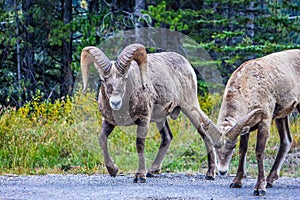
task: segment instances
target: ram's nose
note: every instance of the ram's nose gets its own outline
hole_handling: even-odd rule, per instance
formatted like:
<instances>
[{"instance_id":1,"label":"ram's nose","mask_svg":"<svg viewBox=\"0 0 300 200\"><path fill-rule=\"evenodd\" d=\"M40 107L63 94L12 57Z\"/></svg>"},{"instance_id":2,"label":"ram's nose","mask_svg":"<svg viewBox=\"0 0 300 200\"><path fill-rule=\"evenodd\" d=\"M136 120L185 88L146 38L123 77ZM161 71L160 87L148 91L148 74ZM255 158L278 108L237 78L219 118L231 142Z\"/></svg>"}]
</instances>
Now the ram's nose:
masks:
<instances>
[{"instance_id":1,"label":"ram's nose","mask_svg":"<svg viewBox=\"0 0 300 200\"><path fill-rule=\"evenodd\" d=\"M122 104L122 99L120 97L116 96L112 96L110 99L110 105L113 110L119 110L121 108Z\"/></svg>"},{"instance_id":2,"label":"ram's nose","mask_svg":"<svg viewBox=\"0 0 300 200\"><path fill-rule=\"evenodd\" d=\"M116 102L111 101L110 104L111 102L111 108L115 110L119 110L121 106L121 101L114 101Z\"/></svg>"}]
</instances>

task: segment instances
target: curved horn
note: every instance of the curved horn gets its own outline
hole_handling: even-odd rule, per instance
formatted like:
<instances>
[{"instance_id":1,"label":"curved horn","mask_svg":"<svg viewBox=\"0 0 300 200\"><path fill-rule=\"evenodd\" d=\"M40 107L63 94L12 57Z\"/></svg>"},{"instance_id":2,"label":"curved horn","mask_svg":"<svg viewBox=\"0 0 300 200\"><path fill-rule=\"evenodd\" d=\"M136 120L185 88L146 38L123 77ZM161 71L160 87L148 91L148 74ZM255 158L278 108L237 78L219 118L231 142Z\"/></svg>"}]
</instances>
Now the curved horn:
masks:
<instances>
[{"instance_id":1,"label":"curved horn","mask_svg":"<svg viewBox=\"0 0 300 200\"><path fill-rule=\"evenodd\" d=\"M217 147L221 146L221 141L222 143L221 137L222 139L222 134L218 128L213 122L203 111L198 109L194 107L193 109L192 107L192 111L194 111L198 112L201 117L201 118L202 123L200 124L205 126L200 128L205 130L206 133L210 138L214 146Z\"/></svg>"},{"instance_id":2,"label":"curved horn","mask_svg":"<svg viewBox=\"0 0 300 200\"><path fill-rule=\"evenodd\" d=\"M218 128L213 122L211 119L210 119L205 115L202 116L203 123L205 126L209 136L211 139L214 147L217 148L221 147L223 143L223 139L221 131Z\"/></svg>"},{"instance_id":3,"label":"curved horn","mask_svg":"<svg viewBox=\"0 0 300 200\"><path fill-rule=\"evenodd\" d=\"M88 46L83 49L81 53L81 67L83 83L83 92L85 95L87 88L89 76L89 69L91 64L94 64L95 67L99 73L105 76L107 76L110 72L111 66L112 66L111 62L107 57L99 48L92 46Z\"/></svg>"},{"instance_id":4,"label":"curved horn","mask_svg":"<svg viewBox=\"0 0 300 200\"><path fill-rule=\"evenodd\" d=\"M261 109L254 109L245 116L240 119L226 134L226 136L229 140L233 141L237 139L237 138L240 134L245 126L249 121L251 118L251 117L260 112L262 113L264 111Z\"/></svg>"},{"instance_id":5,"label":"curved horn","mask_svg":"<svg viewBox=\"0 0 300 200\"><path fill-rule=\"evenodd\" d=\"M145 86L147 77L146 78L147 66L147 54L146 50L144 46L140 44L131 44L123 49L123 50L120 54L116 62L116 66L118 71L123 75L127 72L130 66L132 60L135 60L137 63L139 67L143 86Z\"/></svg>"}]
</instances>

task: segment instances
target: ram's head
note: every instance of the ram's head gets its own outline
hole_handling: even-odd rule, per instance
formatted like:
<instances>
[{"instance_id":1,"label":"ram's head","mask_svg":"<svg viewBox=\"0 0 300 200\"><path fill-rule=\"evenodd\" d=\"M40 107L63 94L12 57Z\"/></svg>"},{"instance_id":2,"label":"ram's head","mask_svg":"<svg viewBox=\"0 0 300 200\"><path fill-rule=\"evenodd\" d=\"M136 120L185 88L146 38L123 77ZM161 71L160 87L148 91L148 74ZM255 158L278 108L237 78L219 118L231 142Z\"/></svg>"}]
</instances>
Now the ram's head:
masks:
<instances>
[{"instance_id":1,"label":"ram's head","mask_svg":"<svg viewBox=\"0 0 300 200\"><path fill-rule=\"evenodd\" d=\"M258 115L263 113L263 109L254 109L244 116L237 120L231 117L226 117L224 121L217 126L215 126L216 128L209 132L214 144L216 150L217 162L217 168L220 175L225 175L228 171L230 162L239 136L245 134L249 133L250 127L247 125L254 122L251 120L257 120Z\"/></svg>"},{"instance_id":2,"label":"ram's head","mask_svg":"<svg viewBox=\"0 0 300 200\"><path fill-rule=\"evenodd\" d=\"M140 44L133 44L128 46L121 52L116 61L110 61L107 57L99 48L92 46L85 47L82 51L81 56L81 68L84 88L82 92L86 94L89 77L89 68L92 63L98 71L104 87L105 89L106 95L109 99L110 105L113 110L119 110L122 105L122 100L126 90L126 84L128 76L128 71L131 65L132 60L136 61L139 67L143 86L144 88L146 83L147 61L147 55L146 50L144 46Z\"/></svg>"}]
</instances>

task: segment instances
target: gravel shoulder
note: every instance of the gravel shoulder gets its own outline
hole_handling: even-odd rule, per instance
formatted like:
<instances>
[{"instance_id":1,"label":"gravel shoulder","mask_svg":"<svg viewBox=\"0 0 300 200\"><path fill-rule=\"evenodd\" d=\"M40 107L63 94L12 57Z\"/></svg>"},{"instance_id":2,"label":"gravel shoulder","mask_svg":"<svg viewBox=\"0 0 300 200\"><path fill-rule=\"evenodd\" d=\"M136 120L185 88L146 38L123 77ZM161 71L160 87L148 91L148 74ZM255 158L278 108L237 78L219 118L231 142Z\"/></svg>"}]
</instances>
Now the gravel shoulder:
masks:
<instances>
[{"instance_id":1,"label":"gravel shoulder","mask_svg":"<svg viewBox=\"0 0 300 200\"><path fill-rule=\"evenodd\" d=\"M146 183L133 183L133 177L129 175L113 178L108 175L50 175L20 176L8 175L0 176L0 200L17 199L62 199L66 200L71 199L210 199L265 199L300 199L300 179L296 178L282 177L278 180L273 188L268 189L265 197L258 197L252 196L253 188L255 184L255 179L245 178L243 188L237 189L228 188L234 177L228 177L224 178L218 177L213 181L205 180L204 175L200 174L166 174L158 175L153 178L148 178Z\"/></svg>"}]
</instances>

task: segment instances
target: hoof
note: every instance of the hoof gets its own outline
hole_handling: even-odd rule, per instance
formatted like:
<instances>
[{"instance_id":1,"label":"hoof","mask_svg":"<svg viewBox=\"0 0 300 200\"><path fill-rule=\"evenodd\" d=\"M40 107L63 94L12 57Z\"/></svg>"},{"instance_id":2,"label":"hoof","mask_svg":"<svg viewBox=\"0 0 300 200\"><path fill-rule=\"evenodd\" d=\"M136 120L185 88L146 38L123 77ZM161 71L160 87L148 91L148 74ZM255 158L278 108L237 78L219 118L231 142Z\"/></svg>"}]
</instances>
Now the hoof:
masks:
<instances>
[{"instance_id":1,"label":"hoof","mask_svg":"<svg viewBox=\"0 0 300 200\"><path fill-rule=\"evenodd\" d=\"M242 188L242 185L241 184L231 183L230 186L230 188Z\"/></svg>"},{"instance_id":2,"label":"hoof","mask_svg":"<svg viewBox=\"0 0 300 200\"><path fill-rule=\"evenodd\" d=\"M160 170L155 170L151 171L151 170L147 172L146 177L152 178L150 177L155 177L155 174L160 174Z\"/></svg>"},{"instance_id":3,"label":"hoof","mask_svg":"<svg viewBox=\"0 0 300 200\"><path fill-rule=\"evenodd\" d=\"M266 188L272 188L273 186L273 184L269 183L267 183Z\"/></svg>"},{"instance_id":4,"label":"hoof","mask_svg":"<svg viewBox=\"0 0 300 200\"><path fill-rule=\"evenodd\" d=\"M155 175L153 173L147 172L146 177L149 178L155 177Z\"/></svg>"},{"instance_id":5,"label":"hoof","mask_svg":"<svg viewBox=\"0 0 300 200\"><path fill-rule=\"evenodd\" d=\"M206 175L205 178L207 180L214 180L216 179L212 176L210 176Z\"/></svg>"},{"instance_id":6,"label":"hoof","mask_svg":"<svg viewBox=\"0 0 300 200\"><path fill-rule=\"evenodd\" d=\"M145 183L146 182L146 178L140 177L135 177L134 179L134 183Z\"/></svg>"},{"instance_id":7,"label":"hoof","mask_svg":"<svg viewBox=\"0 0 300 200\"><path fill-rule=\"evenodd\" d=\"M266 190L260 190L262 189L258 190L254 190L253 195L256 196L265 196L266 194Z\"/></svg>"},{"instance_id":8,"label":"hoof","mask_svg":"<svg viewBox=\"0 0 300 200\"><path fill-rule=\"evenodd\" d=\"M111 177L116 177L118 170L118 168L114 168L107 166L107 169Z\"/></svg>"}]
</instances>

